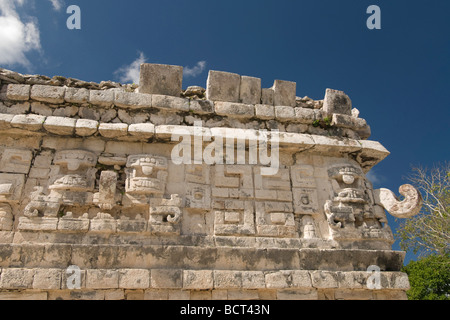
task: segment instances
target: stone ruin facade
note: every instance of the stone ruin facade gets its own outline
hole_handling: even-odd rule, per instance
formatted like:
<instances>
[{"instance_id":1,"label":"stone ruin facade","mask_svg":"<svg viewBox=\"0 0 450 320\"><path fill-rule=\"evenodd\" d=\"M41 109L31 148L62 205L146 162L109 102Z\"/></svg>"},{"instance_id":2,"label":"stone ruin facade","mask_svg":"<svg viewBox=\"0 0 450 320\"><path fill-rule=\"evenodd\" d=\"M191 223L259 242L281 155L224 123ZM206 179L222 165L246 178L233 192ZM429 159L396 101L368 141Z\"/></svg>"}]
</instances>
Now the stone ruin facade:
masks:
<instances>
[{"instance_id":1,"label":"stone ruin facade","mask_svg":"<svg viewBox=\"0 0 450 320\"><path fill-rule=\"evenodd\" d=\"M387 189L374 190L365 173L390 154L380 143L369 140L370 128L344 92L328 89L323 101L296 97L296 83L276 80L272 88L261 88L261 79L210 70L206 88L194 87L182 90L183 67L142 64L140 85L123 85L112 82L91 83L69 78L24 75L0 68L0 299L177 299L190 300L382 299L405 299L409 284L407 275L400 272L405 253L392 251L393 235L386 218L386 210L395 217L408 218L421 209L421 194L409 184L401 187L402 201ZM208 165L201 161L177 164L173 160L173 149L179 142L172 137L181 130L195 140L198 136L235 137L225 141L232 154L239 151L234 139L245 138L240 150L248 159L262 136L278 135L277 171L264 175L268 163L222 159ZM200 154L207 146L206 140L200 140Z\"/></svg>"}]
</instances>

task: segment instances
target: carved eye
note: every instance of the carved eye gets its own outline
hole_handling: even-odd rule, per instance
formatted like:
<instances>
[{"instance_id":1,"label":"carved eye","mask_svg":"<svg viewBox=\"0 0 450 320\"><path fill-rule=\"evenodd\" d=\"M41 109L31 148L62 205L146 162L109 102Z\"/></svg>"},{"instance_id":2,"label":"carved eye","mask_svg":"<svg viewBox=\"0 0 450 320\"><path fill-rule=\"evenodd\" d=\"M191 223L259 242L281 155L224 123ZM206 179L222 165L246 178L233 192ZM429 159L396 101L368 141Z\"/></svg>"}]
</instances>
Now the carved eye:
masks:
<instances>
[{"instance_id":1,"label":"carved eye","mask_svg":"<svg viewBox=\"0 0 450 320\"><path fill-rule=\"evenodd\" d=\"M194 194L194 198L197 200L202 200L203 198L203 194L199 192L198 192Z\"/></svg>"},{"instance_id":2,"label":"carved eye","mask_svg":"<svg viewBox=\"0 0 450 320\"><path fill-rule=\"evenodd\" d=\"M344 174L342 177L344 183L349 185L353 183L354 183L355 179L356 178L352 175L350 175Z\"/></svg>"}]
</instances>

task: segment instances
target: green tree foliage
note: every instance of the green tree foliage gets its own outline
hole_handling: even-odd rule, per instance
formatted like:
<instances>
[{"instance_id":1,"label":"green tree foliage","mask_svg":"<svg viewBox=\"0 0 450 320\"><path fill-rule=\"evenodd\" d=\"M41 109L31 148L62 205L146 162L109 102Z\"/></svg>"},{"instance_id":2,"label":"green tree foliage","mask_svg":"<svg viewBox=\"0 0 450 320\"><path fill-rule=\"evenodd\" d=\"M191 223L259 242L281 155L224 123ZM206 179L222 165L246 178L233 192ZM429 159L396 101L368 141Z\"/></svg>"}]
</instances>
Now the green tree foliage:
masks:
<instances>
[{"instance_id":1,"label":"green tree foliage","mask_svg":"<svg viewBox=\"0 0 450 320\"><path fill-rule=\"evenodd\" d=\"M412 218L401 221L397 232L397 236L400 240L400 245L403 250L407 251L411 251L422 256L426 256L430 254L447 255L450 253L450 168L449 163L445 163L434 166L431 170L422 168L413 168L413 174L408 178L414 186L420 190L424 201L424 204L420 214Z\"/></svg>"},{"instance_id":2,"label":"green tree foliage","mask_svg":"<svg viewBox=\"0 0 450 320\"><path fill-rule=\"evenodd\" d=\"M405 267L403 267L402 271L408 274L411 287L407 294L409 300L450 300L450 255L433 255L423 258L418 261L412 261Z\"/></svg>"}]
</instances>

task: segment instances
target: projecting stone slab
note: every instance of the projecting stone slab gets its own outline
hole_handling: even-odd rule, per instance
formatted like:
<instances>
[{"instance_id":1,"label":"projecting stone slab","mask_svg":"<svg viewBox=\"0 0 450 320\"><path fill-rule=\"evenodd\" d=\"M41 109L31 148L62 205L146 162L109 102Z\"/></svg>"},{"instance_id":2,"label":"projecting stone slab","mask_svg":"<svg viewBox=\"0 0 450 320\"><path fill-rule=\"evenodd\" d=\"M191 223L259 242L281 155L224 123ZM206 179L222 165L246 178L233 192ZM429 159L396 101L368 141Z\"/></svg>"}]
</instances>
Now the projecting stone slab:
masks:
<instances>
[{"instance_id":1,"label":"projecting stone slab","mask_svg":"<svg viewBox=\"0 0 450 320\"><path fill-rule=\"evenodd\" d=\"M64 101L65 89L65 87L61 87L42 85L34 85L31 89L31 99L38 101L56 104L65 102Z\"/></svg>"},{"instance_id":2,"label":"projecting stone slab","mask_svg":"<svg viewBox=\"0 0 450 320\"><path fill-rule=\"evenodd\" d=\"M179 66L156 64L142 64L140 71L140 84L139 91L140 93L166 95L177 97L179 97L182 91L183 67Z\"/></svg>"},{"instance_id":3,"label":"projecting stone slab","mask_svg":"<svg viewBox=\"0 0 450 320\"><path fill-rule=\"evenodd\" d=\"M207 87L206 96L208 100L216 101L231 102L239 102L241 77L237 74L219 71L210 71L207 82Z\"/></svg>"},{"instance_id":4,"label":"projecting stone slab","mask_svg":"<svg viewBox=\"0 0 450 320\"><path fill-rule=\"evenodd\" d=\"M76 119L61 117L48 117L45 122L43 126L48 132L53 133L59 135L73 135L75 127L76 122L77 120Z\"/></svg>"}]
</instances>

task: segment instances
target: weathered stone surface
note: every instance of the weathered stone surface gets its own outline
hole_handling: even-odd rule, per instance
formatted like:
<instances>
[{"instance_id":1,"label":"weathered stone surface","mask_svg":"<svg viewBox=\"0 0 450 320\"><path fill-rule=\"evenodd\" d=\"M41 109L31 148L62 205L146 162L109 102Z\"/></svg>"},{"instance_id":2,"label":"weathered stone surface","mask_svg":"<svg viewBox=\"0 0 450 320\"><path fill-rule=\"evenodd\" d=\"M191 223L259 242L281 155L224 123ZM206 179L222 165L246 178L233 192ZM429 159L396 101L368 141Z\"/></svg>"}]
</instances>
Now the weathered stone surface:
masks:
<instances>
[{"instance_id":1,"label":"weathered stone surface","mask_svg":"<svg viewBox=\"0 0 450 320\"><path fill-rule=\"evenodd\" d=\"M152 107L152 95L148 94L136 93L122 91L120 92L116 92L115 97L115 105L119 107L130 109L144 109Z\"/></svg>"},{"instance_id":2,"label":"weathered stone surface","mask_svg":"<svg viewBox=\"0 0 450 320\"><path fill-rule=\"evenodd\" d=\"M81 104L89 102L90 94L89 90L88 90L84 88L66 88L66 90L64 100L69 103L72 103Z\"/></svg>"},{"instance_id":3,"label":"weathered stone surface","mask_svg":"<svg viewBox=\"0 0 450 320\"><path fill-rule=\"evenodd\" d=\"M65 87L60 87L41 85L34 85L31 89L31 99L38 101L56 104L63 103L64 101L65 91Z\"/></svg>"},{"instance_id":4,"label":"weathered stone surface","mask_svg":"<svg viewBox=\"0 0 450 320\"><path fill-rule=\"evenodd\" d=\"M139 92L147 94L167 95L170 96L179 97L182 91L183 68L179 66L164 65L156 64L142 64L141 66L140 81Z\"/></svg>"},{"instance_id":5,"label":"weathered stone surface","mask_svg":"<svg viewBox=\"0 0 450 320\"><path fill-rule=\"evenodd\" d=\"M119 288L130 289L146 289L150 287L150 274L149 270L143 269L123 269L119 271Z\"/></svg>"},{"instance_id":6,"label":"weathered stone surface","mask_svg":"<svg viewBox=\"0 0 450 320\"><path fill-rule=\"evenodd\" d=\"M31 131L38 131L42 129L46 117L37 115L33 115L32 114L28 115L17 115L12 119L11 124L12 127L23 129Z\"/></svg>"},{"instance_id":7,"label":"weathered stone surface","mask_svg":"<svg viewBox=\"0 0 450 320\"><path fill-rule=\"evenodd\" d=\"M216 102L215 105L215 110L218 115L230 116L234 117L243 118L250 118L254 116L255 114L255 107L252 105L236 103L222 102Z\"/></svg>"},{"instance_id":8,"label":"weathered stone surface","mask_svg":"<svg viewBox=\"0 0 450 320\"><path fill-rule=\"evenodd\" d=\"M260 119L270 120L271 119L275 119L275 109L273 105L259 104L258 103L255 107L255 109L256 117Z\"/></svg>"},{"instance_id":9,"label":"weathered stone surface","mask_svg":"<svg viewBox=\"0 0 450 320\"><path fill-rule=\"evenodd\" d=\"M113 106L115 102L115 91L112 89L108 90L90 90L89 103L107 108L109 108Z\"/></svg>"},{"instance_id":10,"label":"weathered stone surface","mask_svg":"<svg viewBox=\"0 0 450 320\"><path fill-rule=\"evenodd\" d=\"M31 87L28 85L21 85L11 84L7 86L7 91L6 95L7 99L12 100L25 101L29 100L30 96Z\"/></svg>"},{"instance_id":11,"label":"weathered stone surface","mask_svg":"<svg viewBox=\"0 0 450 320\"><path fill-rule=\"evenodd\" d=\"M47 117L44 123L44 129L51 133L53 133L59 135L69 135L69 136L74 134L75 126L77 121L76 119L60 117Z\"/></svg>"},{"instance_id":12,"label":"weathered stone surface","mask_svg":"<svg viewBox=\"0 0 450 320\"><path fill-rule=\"evenodd\" d=\"M156 94L152 95L152 107L157 108L170 110L177 111L184 111L188 112L189 110L189 101L188 99L169 96L167 95L159 95Z\"/></svg>"},{"instance_id":13,"label":"weathered stone surface","mask_svg":"<svg viewBox=\"0 0 450 320\"><path fill-rule=\"evenodd\" d=\"M323 109L325 113L330 114L342 114L352 116L352 102L350 98L342 91L335 90L331 89L327 89L324 101Z\"/></svg>"},{"instance_id":14,"label":"weathered stone surface","mask_svg":"<svg viewBox=\"0 0 450 320\"><path fill-rule=\"evenodd\" d=\"M294 82L285 81L279 80L275 80L273 88L273 100L275 106L285 106L296 107L296 83Z\"/></svg>"},{"instance_id":15,"label":"weathered stone surface","mask_svg":"<svg viewBox=\"0 0 450 320\"><path fill-rule=\"evenodd\" d=\"M216 71L209 71L209 77L208 75L207 85L206 96L208 100L217 101L229 102L233 102L238 103L240 96L239 97L240 89L241 77L237 74L230 73L226 72Z\"/></svg>"},{"instance_id":16,"label":"weathered stone surface","mask_svg":"<svg viewBox=\"0 0 450 320\"><path fill-rule=\"evenodd\" d=\"M145 123L141 124L133 124L129 126L128 131L130 135L145 139L149 139L153 137L155 133L155 126L152 124L148 123Z\"/></svg>"},{"instance_id":17,"label":"weathered stone surface","mask_svg":"<svg viewBox=\"0 0 450 320\"><path fill-rule=\"evenodd\" d=\"M250 77L246 76L242 76L240 84L240 102L246 104L259 104L261 100L261 79L259 78Z\"/></svg>"},{"instance_id":18,"label":"weathered stone surface","mask_svg":"<svg viewBox=\"0 0 450 320\"><path fill-rule=\"evenodd\" d=\"M98 130L101 135L106 138L115 138L125 136L128 134L128 125L119 123L118 124L114 123L109 124L105 123L101 123L99 126Z\"/></svg>"},{"instance_id":19,"label":"weathered stone surface","mask_svg":"<svg viewBox=\"0 0 450 320\"><path fill-rule=\"evenodd\" d=\"M99 125L98 121L82 119L80 119L76 121L75 130L76 135L83 137L86 137L94 135L97 132Z\"/></svg>"}]
</instances>

